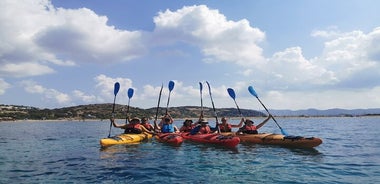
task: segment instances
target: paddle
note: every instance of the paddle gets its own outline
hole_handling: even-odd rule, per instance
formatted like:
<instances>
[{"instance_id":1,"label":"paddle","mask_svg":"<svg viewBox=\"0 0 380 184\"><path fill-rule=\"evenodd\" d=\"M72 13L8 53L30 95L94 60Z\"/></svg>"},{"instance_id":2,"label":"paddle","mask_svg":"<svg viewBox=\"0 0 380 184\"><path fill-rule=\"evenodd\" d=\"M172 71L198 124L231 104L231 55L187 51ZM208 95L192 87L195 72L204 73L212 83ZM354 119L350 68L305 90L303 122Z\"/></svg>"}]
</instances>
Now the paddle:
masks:
<instances>
[{"instance_id":1,"label":"paddle","mask_svg":"<svg viewBox=\"0 0 380 184\"><path fill-rule=\"evenodd\" d=\"M201 82L199 82L200 90L201 104L201 116L203 116L203 95L202 94L203 86Z\"/></svg>"},{"instance_id":2,"label":"paddle","mask_svg":"<svg viewBox=\"0 0 380 184\"><path fill-rule=\"evenodd\" d=\"M239 113L240 113L240 116L243 117L243 116L239 107L237 103L235 97L236 99L236 96L234 90L232 88L228 88L227 91L229 95L234 101Z\"/></svg>"},{"instance_id":3,"label":"paddle","mask_svg":"<svg viewBox=\"0 0 380 184\"><path fill-rule=\"evenodd\" d=\"M157 107L156 112L154 124L155 127L153 128L156 130L158 128L157 123L158 114L160 102L162 92L163 88L163 84L162 84L159 95Z\"/></svg>"},{"instance_id":4,"label":"paddle","mask_svg":"<svg viewBox=\"0 0 380 184\"><path fill-rule=\"evenodd\" d=\"M169 93L168 97L166 110L165 114L167 115L168 114L168 110L170 98L171 91L173 90L175 83L173 81L169 81L168 87L169 89Z\"/></svg>"},{"instance_id":5,"label":"paddle","mask_svg":"<svg viewBox=\"0 0 380 184\"><path fill-rule=\"evenodd\" d=\"M115 102L117 94L120 88L120 86L119 82L116 82L114 85L114 98L112 110L112 116L114 119L115 114L114 116L115 106ZM109 134L108 137L110 137L112 125L112 121L110 124Z\"/></svg>"},{"instance_id":6,"label":"paddle","mask_svg":"<svg viewBox=\"0 0 380 184\"><path fill-rule=\"evenodd\" d=\"M273 117L265 106L259 98L256 92L252 86L249 86L248 89L249 92L258 99L258 100L267 112L270 116L271 115L272 118L276 124L280 129L282 134L288 136L288 133L283 129L282 128L278 123L274 117Z\"/></svg>"},{"instance_id":7,"label":"paddle","mask_svg":"<svg viewBox=\"0 0 380 184\"><path fill-rule=\"evenodd\" d=\"M133 88L129 88L127 92L129 100L128 98L128 102L126 114L126 123L128 123L127 119L128 120L129 107L130 107L129 103L130 105L130 100L132 97L134 92Z\"/></svg>"},{"instance_id":8,"label":"paddle","mask_svg":"<svg viewBox=\"0 0 380 184\"><path fill-rule=\"evenodd\" d=\"M216 125L218 128L218 133L220 133L220 127L218 125L218 119L214 103L212 96L211 88L209 83L206 81L207 85L208 85L209 93L213 108L214 113L216 120Z\"/></svg>"}]
</instances>

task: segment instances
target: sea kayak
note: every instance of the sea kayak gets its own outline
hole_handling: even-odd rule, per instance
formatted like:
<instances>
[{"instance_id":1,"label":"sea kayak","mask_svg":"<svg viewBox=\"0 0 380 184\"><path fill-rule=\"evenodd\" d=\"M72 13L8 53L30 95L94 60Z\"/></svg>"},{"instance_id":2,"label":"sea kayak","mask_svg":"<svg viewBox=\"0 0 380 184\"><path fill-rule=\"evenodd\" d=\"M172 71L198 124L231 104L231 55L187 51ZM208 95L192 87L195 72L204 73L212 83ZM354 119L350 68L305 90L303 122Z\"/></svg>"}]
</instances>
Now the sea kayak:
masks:
<instances>
[{"instance_id":1,"label":"sea kayak","mask_svg":"<svg viewBox=\"0 0 380 184\"><path fill-rule=\"evenodd\" d=\"M146 133L143 133L139 134L120 134L112 137L106 138L102 138L100 141L100 145L103 147L120 144L134 144L139 143L146 140L150 139L153 137L152 134Z\"/></svg>"},{"instance_id":2,"label":"sea kayak","mask_svg":"<svg viewBox=\"0 0 380 184\"><path fill-rule=\"evenodd\" d=\"M322 144L322 140L320 138L314 137L291 136L287 136L280 134L267 133L251 134L241 134L227 133L229 134L223 133L226 135L234 135L237 137L239 137L242 143L251 143L258 144L273 145L277 145L291 147L308 148L312 148L318 146Z\"/></svg>"},{"instance_id":3,"label":"sea kayak","mask_svg":"<svg viewBox=\"0 0 380 184\"><path fill-rule=\"evenodd\" d=\"M228 135L214 134L198 134L192 135L189 133L184 133L182 134L181 134L184 139L189 140L195 142L201 143L212 144L227 147L233 148L237 146L239 144L240 140L240 138L235 136Z\"/></svg>"},{"instance_id":4,"label":"sea kayak","mask_svg":"<svg viewBox=\"0 0 380 184\"><path fill-rule=\"evenodd\" d=\"M176 133L159 133L154 137L160 142L165 143L177 146L181 145L183 141L183 137L180 134Z\"/></svg>"}]
</instances>

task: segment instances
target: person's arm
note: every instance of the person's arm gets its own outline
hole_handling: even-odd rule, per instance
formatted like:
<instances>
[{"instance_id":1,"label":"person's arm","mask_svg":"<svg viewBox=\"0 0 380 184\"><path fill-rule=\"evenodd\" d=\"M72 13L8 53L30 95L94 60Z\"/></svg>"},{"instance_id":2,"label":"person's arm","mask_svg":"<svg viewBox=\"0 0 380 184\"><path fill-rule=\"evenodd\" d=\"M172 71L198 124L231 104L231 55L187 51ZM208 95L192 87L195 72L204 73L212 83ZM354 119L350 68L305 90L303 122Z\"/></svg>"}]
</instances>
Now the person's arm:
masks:
<instances>
[{"instance_id":1,"label":"person's arm","mask_svg":"<svg viewBox=\"0 0 380 184\"><path fill-rule=\"evenodd\" d=\"M239 128L242 127L244 120L244 119L243 117L238 125L235 125L231 124L231 127L235 128Z\"/></svg>"},{"instance_id":2,"label":"person's arm","mask_svg":"<svg viewBox=\"0 0 380 184\"><path fill-rule=\"evenodd\" d=\"M141 125L140 127L143 133L145 132L148 133L152 134L152 132L148 130L143 126Z\"/></svg>"},{"instance_id":3,"label":"person's arm","mask_svg":"<svg viewBox=\"0 0 380 184\"><path fill-rule=\"evenodd\" d=\"M161 129L159 125L157 125L157 120L154 120L154 131L156 132L160 132Z\"/></svg>"},{"instance_id":4,"label":"person's arm","mask_svg":"<svg viewBox=\"0 0 380 184\"><path fill-rule=\"evenodd\" d=\"M269 115L263 122L256 126L256 129L258 129L262 127L267 121L268 123L268 121L272 116L273 115Z\"/></svg>"},{"instance_id":5,"label":"person's arm","mask_svg":"<svg viewBox=\"0 0 380 184\"><path fill-rule=\"evenodd\" d=\"M120 125L116 124L115 119L112 117L110 120L112 123L114 127L119 128L123 128L127 125Z\"/></svg>"},{"instance_id":6,"label":"person's arm","mask_svg":"<svg viewBox=\"0 0 380 184\"><path fill-rule=\"evenodd\" d=\"M173 125L173 126L175 133L177 133L181 131L177 128L179 127L177 127Z\"/></svg>"},{"instance_id":7,"label":"person's arm","mask_svg":"<svg viewBox=\"0 0 380 184\"><path fill-rule=\"evenodd\" d=\"M194 135L198 133L200 129L200 126L197 126L193 128L190 132L191 135Z\"/></svg>"}]
</instances>

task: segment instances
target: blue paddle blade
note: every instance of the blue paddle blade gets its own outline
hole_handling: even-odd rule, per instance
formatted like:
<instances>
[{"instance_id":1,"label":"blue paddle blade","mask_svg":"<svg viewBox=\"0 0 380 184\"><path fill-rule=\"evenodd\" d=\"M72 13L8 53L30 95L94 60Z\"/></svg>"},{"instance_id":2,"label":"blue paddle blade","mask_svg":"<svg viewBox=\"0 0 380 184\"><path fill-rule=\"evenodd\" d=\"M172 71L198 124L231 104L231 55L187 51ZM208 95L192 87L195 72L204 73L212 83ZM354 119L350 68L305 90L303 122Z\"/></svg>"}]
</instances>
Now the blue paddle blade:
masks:
<instances>
[{"instance_id":1,"label":"blue paddle blade","mask_svg":"<svg viewBox=\"0 0 380 184\"><path fill-rule=\"evenodd\" d=\"M133 96L134 90L131 88L129 88L128 91L128 98L131 98Z\"/></svg>"},{"instance_id":2,"label":"blue paddle blade","mask_svg":"<svg viewBox=\"0 0 380 184\"><path fill-rule=\"evenodd\" d=\"M258 98L258 96L256 92L252 86L250 86L249 85L248 90L251 94L257 98Z\"/></svg>"},{"instance_id":3,"label":"blue paddle blade","mask_svg":"<svg viewBox=\"0 0 380 184\"><path fill-rule=\"evenodd\" d=\"M173 81L169 81L169 84L168 85L169 91L172 91L174 87L175 83Z\"/></svg>"},{"instance_id":4,"label":"blue paddle blade","mask_svg":"<svg viewBox=\"0 0 380 184\"><path fill-rule=\"evenodd\" d=\"M235 94L234 90L232 88L228 88L227 91L231 98L233 98L235 100L236 95Z\"/></svg>"},{"instance_id":5,"label":"blue paddle blade","mask_svg":"<svg viewBox=\"0 0 380 184\"><path fill-rule=\"evenodd\" d=\"M199 82L200 90L201 92L203 90L203 86L201 82Z\"/></svg>"},{"instance_id":6,"label":"blue paddle blade","mask_svg":"<svg viewBox=\"0 0 380 184\"><path fill-rule=\"evenodd\" d=\"M116 82L114 85L114 95L116 96L120 88L120 86L119 82Z\"/></svg>"},{"instance_id":7,"label":"blue paddle blade","mask_svg":"<svg viewBox=\"0 0 380 184\"><path fill-rule=\"evenodd\" d=\"M290 135L286 132L286 131L281 128L282 129L280 129L282 134L286 136Z\"/></svg>"}]
</instances>

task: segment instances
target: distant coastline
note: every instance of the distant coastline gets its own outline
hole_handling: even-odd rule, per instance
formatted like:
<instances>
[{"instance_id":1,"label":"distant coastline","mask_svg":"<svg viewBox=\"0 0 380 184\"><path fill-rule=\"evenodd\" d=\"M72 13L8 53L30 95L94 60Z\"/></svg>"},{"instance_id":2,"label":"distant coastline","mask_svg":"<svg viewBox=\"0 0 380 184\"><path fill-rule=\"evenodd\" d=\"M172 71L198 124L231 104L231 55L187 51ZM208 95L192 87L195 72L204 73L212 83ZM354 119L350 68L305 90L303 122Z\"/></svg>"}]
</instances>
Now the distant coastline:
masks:
<instances>
[{"instance_id":1,"label":"distant coastline","mask_svg":"<svg viewBox=\"0 0 380 184\"><path fill-rule=\"evenodd\" d=\"M35 120L42 121L97 121L108 120L111 116L112 104L107 103L105 104L93 104L51 109L43 109L29 106L9 105L0 104L0 121L31 121ZM334 108L336 109L320 110L316 109L296 110L269 110L276 117L302 117L306 118L311 117L349 117L372 116L380 116L380 108L362 109L354 109L350 110ZM169 111L173 118L178 119L191 118L195 119L198 118L201 112L201 108L197 106L183 106L181 107L170 107ZM156 112L156 108L143 109L135 107L130 107L129 116L146 117L154 119ZM239 118L238 112L236 108L217 108L216 111L219 118L224 116L232 118L234 117ZM267 116L267 112L248 109L240 109L244 117L262 117ZM116 104L114 117L121 119L125 119L126 115L125 109L125 105ZM210 118L214 117L214 112L212 108L208 107L204 107L203 110L205 117ZM164 114L166 108L159 108L159 117Z\"/></svg>"}]
</instances>

